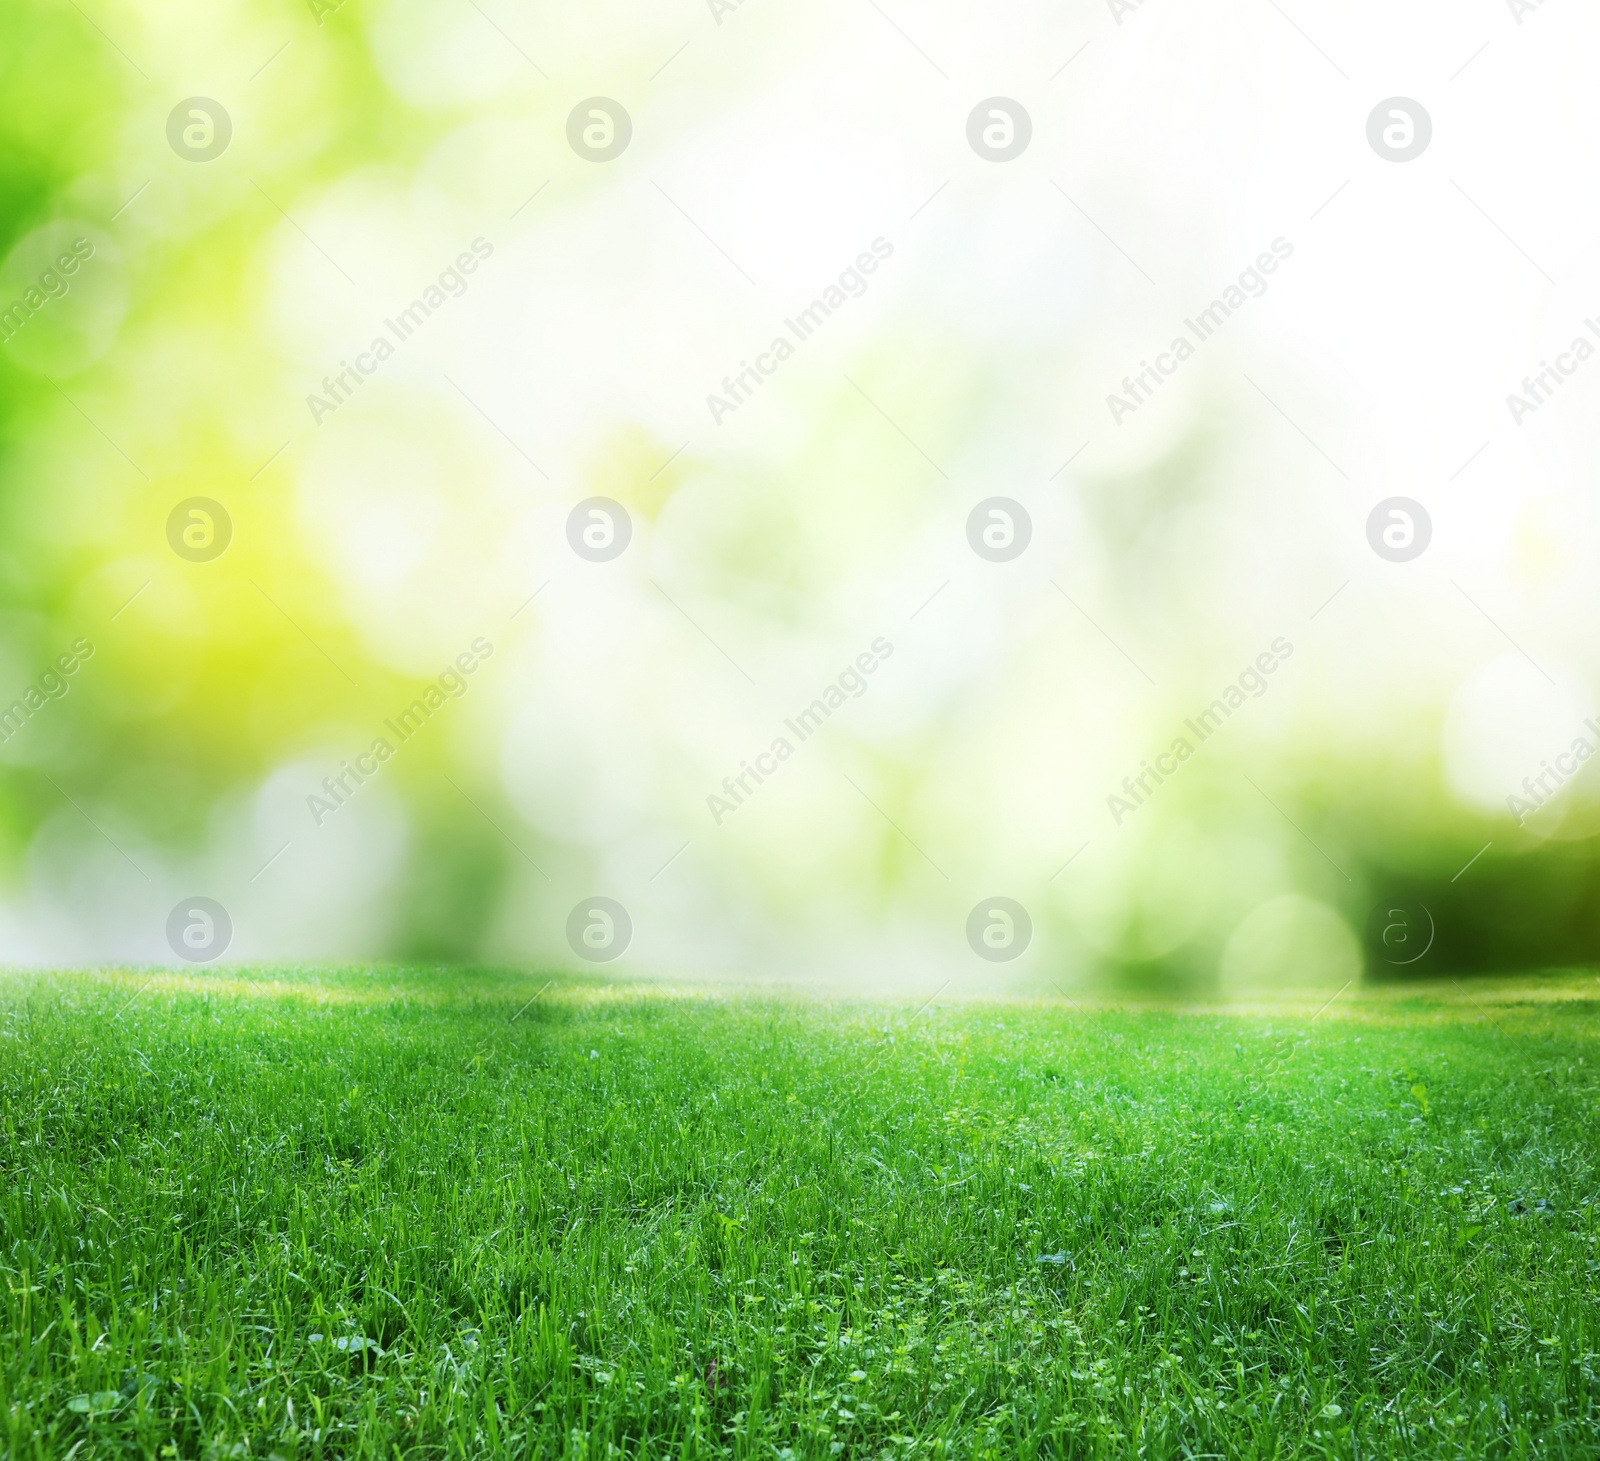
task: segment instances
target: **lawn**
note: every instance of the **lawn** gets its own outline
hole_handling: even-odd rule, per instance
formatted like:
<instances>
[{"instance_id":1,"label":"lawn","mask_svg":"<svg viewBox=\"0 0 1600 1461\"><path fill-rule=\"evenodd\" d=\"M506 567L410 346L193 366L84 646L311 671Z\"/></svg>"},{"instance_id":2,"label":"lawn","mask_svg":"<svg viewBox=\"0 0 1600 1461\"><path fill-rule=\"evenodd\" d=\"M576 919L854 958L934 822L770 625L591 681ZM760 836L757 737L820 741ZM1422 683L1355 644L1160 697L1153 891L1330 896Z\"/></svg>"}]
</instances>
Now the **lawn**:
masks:
<instances>
[{"instance_id":1,"label":"lawn","mask_svg":"<svg viewBox=\"0 0 1600 1461\"><path fill-rule=\"evenodd\" d=\"M285 969L158 977L129 970L0 981L0 1451L6 1458L519 1456L988 1457L1600 1456L1600 1211L1595 1205L1600 987L1594 976L1347 992L1330 1006L1232 1011L1022 1002L901 1007L487 972Z\"/></svg>"}]
</instances>

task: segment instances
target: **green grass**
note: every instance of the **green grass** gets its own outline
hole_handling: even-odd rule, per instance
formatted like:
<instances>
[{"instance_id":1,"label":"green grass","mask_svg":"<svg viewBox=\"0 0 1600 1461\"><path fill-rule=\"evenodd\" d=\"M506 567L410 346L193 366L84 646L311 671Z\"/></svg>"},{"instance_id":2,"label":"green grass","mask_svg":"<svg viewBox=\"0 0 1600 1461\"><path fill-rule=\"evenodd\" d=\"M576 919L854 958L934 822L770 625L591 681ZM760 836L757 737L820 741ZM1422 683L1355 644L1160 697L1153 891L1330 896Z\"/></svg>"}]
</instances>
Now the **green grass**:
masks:
<instances>
[{"instance_id":1,"label":"green grass","mask_svg":"<svg viewBox=\"0 0 1600 1461\"><path fill-rule=\"evenodd\" d=\"M1325 1013L1077 1009L1058 1004L894 1008L555 981L501 974L293 971L163 977L111 972L0 984L0 1453L6 1457L663 1456L1600 1456L1595 980L1475 988L1471 995L1348 993Z\"/></svg>"}]
</instances>

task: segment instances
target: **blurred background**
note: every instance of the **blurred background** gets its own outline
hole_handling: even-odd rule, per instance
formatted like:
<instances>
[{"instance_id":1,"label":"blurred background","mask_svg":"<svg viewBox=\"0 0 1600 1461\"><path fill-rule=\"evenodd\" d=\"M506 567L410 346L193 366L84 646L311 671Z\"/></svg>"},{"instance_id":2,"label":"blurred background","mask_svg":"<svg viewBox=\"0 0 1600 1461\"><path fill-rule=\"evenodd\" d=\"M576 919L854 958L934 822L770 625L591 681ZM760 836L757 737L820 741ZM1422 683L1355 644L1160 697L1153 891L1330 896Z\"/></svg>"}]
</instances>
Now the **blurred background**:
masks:
<instances>
[{"instance_id":1,"label":"blurred background","mask_svg":"<svg viewBox=\"0 0 1600 1461\"><path fill-rule=\"evenodd\" d=\"M1196 10L1156 0L967 7L849 0L535 6L519 0L280 0L216 7L189 0L13 0L0 44L0 306L0 736L0 958L9 963L342 960L486 961L581 967L593 898L625 910L615 967L640 974L760 976L854 989L1324 986L1368 975L1547 967L1600 953L1600 788L1576 744L1600 748L1594 475L1600 347L1600 212L1589 184L1600 136L1590 75L1600 18L1576 5L1236 3ZM1411 99L1432 123L1425 150L1399 162L1368 141L1369 116L1386 99ZM1020 154L998 161L969 140L969 117L997 98L1032 124ZM1375 550L1368 523L1394 497L1424 509L1424 550L1399 560ZM224 909L226 939L173 939L171 918L198 898ZM1000 498L1019 553L975 551L973 510ZM1220 697L1229 714L1203 742L1189 725Z\"/></svg>"}]
</instances>

